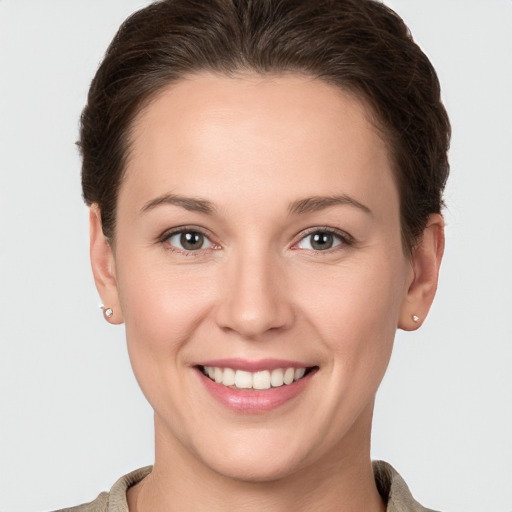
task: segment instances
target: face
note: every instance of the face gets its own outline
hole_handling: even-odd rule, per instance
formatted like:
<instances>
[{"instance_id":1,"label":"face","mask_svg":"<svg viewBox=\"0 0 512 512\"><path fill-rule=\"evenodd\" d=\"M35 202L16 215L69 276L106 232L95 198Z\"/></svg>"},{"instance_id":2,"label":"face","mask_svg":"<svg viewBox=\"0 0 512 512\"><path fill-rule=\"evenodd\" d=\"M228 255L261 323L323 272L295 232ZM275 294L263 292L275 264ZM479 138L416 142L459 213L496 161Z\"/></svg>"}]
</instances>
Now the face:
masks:
<instances>
[{"instance_id":1,"label":"face","mask_svg":"<svg viewBox=\"0 0 512 512\"><path fill-rule=\"evenodd\" d=\"M370 120L365 106L352 96L317 80L296 76L227 78L205 74L187 78L163 91L136 119L131 135L132 149L119 196L115 242L111 263L112 283L105 293L119 311L117 321L125 320L131 364L140 385L156 414L157 458L166 445L198 465L224 475L250 480L272 480L325 462L356 457L368 444L374 396L388 364L397 325L409 300L408 295L414 275L413 264L403 253L399 220L399 200L386 147Z\"/></svg>"}]
</instances>

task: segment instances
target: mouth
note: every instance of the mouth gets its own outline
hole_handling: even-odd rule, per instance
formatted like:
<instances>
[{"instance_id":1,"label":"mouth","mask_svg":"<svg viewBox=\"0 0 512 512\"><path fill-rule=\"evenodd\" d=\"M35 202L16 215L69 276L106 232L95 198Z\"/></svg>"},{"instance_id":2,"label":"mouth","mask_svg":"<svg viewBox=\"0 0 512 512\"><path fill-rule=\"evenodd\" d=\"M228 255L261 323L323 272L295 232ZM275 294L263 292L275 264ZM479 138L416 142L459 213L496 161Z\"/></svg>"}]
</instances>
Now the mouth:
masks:
<instances>
[{"instance_id":1,"label":"mouth","mask_svg":"<svg viewBox=\"0 0 512 512\"><path fill-rule=\"evenodd\" d=\"M199 365L196 367L208 378L216 383L231 389L261 391L290 385L305 378L305 377L319 368L317 366L307 367L288 367L268 369L263 369L255 372L227 367Z\"/></svg>"},{"instance_id":2,"label":"mouth","mask_svg":"<svg viewBox=\"0 0 512 512\"><path fill-rule=\"evenodd\" d=\"M319 366L308 366L301 362L279 359L269 359L249 360L241 358L207 360L193 365L206 390L216 401L234 413L249 414L260 414L279 409L287 404L293 404L309 387L314 374L319 370Z\"/></svg>"}]
</instances>

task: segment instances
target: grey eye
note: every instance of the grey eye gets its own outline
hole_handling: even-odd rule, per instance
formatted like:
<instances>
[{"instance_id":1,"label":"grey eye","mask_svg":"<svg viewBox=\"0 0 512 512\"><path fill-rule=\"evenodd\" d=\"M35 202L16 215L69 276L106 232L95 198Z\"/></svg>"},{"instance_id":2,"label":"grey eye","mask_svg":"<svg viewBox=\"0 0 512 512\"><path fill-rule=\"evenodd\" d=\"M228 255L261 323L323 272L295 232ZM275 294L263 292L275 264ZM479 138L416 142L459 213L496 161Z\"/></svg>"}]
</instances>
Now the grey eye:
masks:
<instances>
[{"instance_id":1,"label":"grey eye","mask_svg":"<svg viewBox=\"0 0 512 512\"><path fill-rule=\"evenodd\" d=\"M184 231L180 232L177 232L171 235L168 239L169 244L182 250L189 251L194 251L204 249L211 245L211 243L209 239L201 233L196 231Z\"/></svg>"},{"instance_id":2,"label":"grey eye","mask_svg":"<svg viewBox=\"0 0 512 512\"><path fill-rule=\"evenodd\" d=\"M319 251L323 251L328 250L342 243L341 237L340 236L328 231L315 231L317 232L310 233L299 242L298 247L304 249Z\"/></svg>"}]
</instances>

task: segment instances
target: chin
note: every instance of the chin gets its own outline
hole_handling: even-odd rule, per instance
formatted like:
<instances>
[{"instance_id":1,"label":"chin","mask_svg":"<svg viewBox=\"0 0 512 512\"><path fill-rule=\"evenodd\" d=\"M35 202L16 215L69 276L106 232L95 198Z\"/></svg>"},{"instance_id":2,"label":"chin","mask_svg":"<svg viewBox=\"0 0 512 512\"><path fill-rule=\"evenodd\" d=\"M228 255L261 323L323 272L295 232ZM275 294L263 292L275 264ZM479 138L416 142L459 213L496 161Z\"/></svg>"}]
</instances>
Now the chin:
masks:
<instances>
[{"instance_id":1,"label":"chin","mask_svg":"<svg viewBox=\"0 0 512 512\"><path fill-rule=\"evenodd\" d=\"M252 428L250 433L246 431L233 432L229 435L210 436L208 443L201 443L190 450L202 466L221 476L238 481L258 483L274 481L284 478L296 472L302 468L309 457L307 447L310 443L305 439L299 442L300 436L295 436L295 440L290 440L290 433L277 432L265 429Z\"/></svg>"},{"instance_id":2,"label":"chin","mask_svg":"<svg viewBox=\"0 0 512 512\"><path fill-rule=\"evenodd\" d=\"M251 483L262 483L276 481L291 475L299 470L299 464L295 461L281 457L273 457L269 454L265 452L258 456L251 459L245 457L242 459L234 457L224 456L222 461L205 461L212 470L223 477L231 479L235 481Z\"/></svg>"}]
</instances>

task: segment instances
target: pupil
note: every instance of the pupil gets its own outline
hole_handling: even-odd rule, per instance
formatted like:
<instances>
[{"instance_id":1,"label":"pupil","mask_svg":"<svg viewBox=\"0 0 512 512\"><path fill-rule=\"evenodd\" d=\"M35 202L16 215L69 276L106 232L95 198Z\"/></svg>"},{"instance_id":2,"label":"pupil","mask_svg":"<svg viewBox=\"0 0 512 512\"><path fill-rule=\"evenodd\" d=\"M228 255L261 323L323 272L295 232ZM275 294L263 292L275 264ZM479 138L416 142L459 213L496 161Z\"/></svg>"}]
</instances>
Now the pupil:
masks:
<instances>
[{"instance_id":1,"label":"pupil","mask_svg":"<svg viewBox=\"0 0 512 512\"><path fill-rule=\"evenodd\" d=\"M180 242L183 248L187 250L194 250L199 249L203 246L204 237L201 233L193 232L188 232L182 234L180 238Z\"/></svg>"},{"instance_id":2,"label":"pupil","mask_svg":"<svg viewBox=\"0 0 512 512\"><path fill-rule=\"evenodd\" d=\"M322 233L317 233L313 235L312 246L314 249L321 250L325 250L330 249L333 245L333 234L326 232Z\"/></svg>"}]
</instances>

